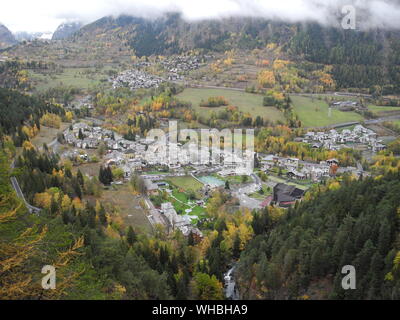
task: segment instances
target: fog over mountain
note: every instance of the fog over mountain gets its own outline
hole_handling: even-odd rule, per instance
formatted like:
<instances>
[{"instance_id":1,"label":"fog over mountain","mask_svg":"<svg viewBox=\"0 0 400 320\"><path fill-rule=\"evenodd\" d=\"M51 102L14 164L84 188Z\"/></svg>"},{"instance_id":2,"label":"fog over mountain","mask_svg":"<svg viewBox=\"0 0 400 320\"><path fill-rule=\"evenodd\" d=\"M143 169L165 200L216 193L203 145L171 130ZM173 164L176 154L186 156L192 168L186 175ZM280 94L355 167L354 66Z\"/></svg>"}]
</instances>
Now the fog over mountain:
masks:
<instances>
[{"instance_id":1,"label":"fog over mountain","mask_svg":"<svg viewBox=\"0 0 400 320\"><path fill-rule=\"evenodd\" d=\"M282 20L288 22L317 22L324 25L337 25L338 17L343 16L341 12L344 5L355 5L359 29L373 28L400 29L400 4L398 0L268 0L205 0L201 1L171 0L92 0L83 1L73 0L63 2L56 2L49 0L30 1L26 0L16 0L2 5L2 9L0 13L0 19L11 31L36 31L55 30L57 26L66 21L77 20L88 23L105 16L113 15L117 16L121 14L150 18L154 18L168 12L180 12L185 19L189 20L214 19L236 16L259 17L275 20ZM22 13L20 8L24 8Z\"/></svg>"},{"instance_id":2,"label":"fog over mountain","mask_svg":"<svg viewBox=\"0 0 400 320\"><path fill-rule=\"evenodd\" d=\"M17 42L15 38L12 33L8 30L8 28L0 23L0 49L11 46Z\"/></svg>"},{"instance_id":3,"label":"fog over mountain","mask_svg":"<svg viewBox=\"0 0 400 320\"><path fill-rule=\"evenodd\" d=\"M59 40L64 39L68 37L78 30L82 27L82 23L78 22L68 22L62 24L57 28L52 37L52 40Z\"/></svg>"}]
</instances>

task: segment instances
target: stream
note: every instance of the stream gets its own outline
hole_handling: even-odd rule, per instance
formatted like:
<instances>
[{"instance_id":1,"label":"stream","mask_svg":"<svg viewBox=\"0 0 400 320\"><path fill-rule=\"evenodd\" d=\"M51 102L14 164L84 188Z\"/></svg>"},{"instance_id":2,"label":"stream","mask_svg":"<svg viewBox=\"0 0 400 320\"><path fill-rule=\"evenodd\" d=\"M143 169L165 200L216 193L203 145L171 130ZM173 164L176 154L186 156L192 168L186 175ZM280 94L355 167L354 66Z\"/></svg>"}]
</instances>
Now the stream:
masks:
<instances>
[{"instance_id":1,"label":"stream","mask_svg":"<svg viewBox=\"0 0 400 320\"><path fill-rule=\"evenodd\" d=\"M240 298L239 292L235 282L234 275L235 265L232 266L224 275L224 291L226 299L233 300L239 300Z\"/></svg>"}]
</instances>

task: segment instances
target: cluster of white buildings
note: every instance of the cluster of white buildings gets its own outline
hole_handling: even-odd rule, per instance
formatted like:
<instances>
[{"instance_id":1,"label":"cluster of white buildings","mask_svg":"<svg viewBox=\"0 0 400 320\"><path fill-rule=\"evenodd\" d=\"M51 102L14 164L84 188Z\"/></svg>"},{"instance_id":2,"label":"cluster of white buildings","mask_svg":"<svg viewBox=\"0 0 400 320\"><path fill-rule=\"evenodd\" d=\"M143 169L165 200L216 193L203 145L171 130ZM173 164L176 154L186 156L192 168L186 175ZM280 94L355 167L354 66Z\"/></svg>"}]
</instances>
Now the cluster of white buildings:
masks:
<instances>
[{"instance_id":1,"label":"cluster of white buildings","mask_svg":"<svg viewBox=\"0 0 400 320\"><path fill-rule=\"evenodd\" d=\"M260 163L261 161L262 170L267 171L267 172L274 168L281 168L282 170L286 170L286 176L292 179L303 180L308 180L319 181L331 175L332 171L331 168L333 164L339 166L339 161L336 159L329 159L325 161L318 163L309 162L300 160L296 158L289 158L281 157L273 155L267 155L262 157ZM356 173L358 168L352 167L339 167L336 173L352 172Z\"/></svg>"},{"instance_id":2,"label":"cluster of white buildings","mask_svg":"<svg viewBox=\"0 0 400 320\"><path fill-rule=\"evenodd\" d=\"M344 111L349 111L363 107L356 101L336 101L331 104L331 107L334 107L340 109Z\"/></svg>"},{"instance_id":3,"label":"cluster of white buildings","mask_svg":"<svg viewBox=\"0 0 400 320\"><path fill-rule=\"evenodd\" d=\"M83 149L94 149L99 147L100 143L104 143L108 151L104 158L105 158L105 165L114 165L120 167L124 170L124 174L126 178L130 177L132 172L144 166L144 156L146 148L146 141L137 136L137 141L131 141L123 138L118 134L110 130L96 126L92 127L85 123L81 122L72 125L72 130L70 127L64 131L64 138L67 143L75 147Z\"/></svg>"},{"instance_id":4,"label":"cluster of white buildings","mask_svg":"<svg viewBox=\"0 0 400 320\"><path fill-rule=\"evenodd\" d=\"M142 88L157 88L161 83L166 81L160 77L150 74L140 70L132 69L134 70L126 70L120 73L115 77L110 79L113 89L121 87L127 87L132 90Z\"/></svg>"},{"instance_id":5,"label":"cluster of white buildings","mask_svg":"<svg viewBox=\"0 0 400 320\"><path fill-rule=\"evenodd\" d=\"M228 150L211 147L211 148L198 146L198 144L189 142L184 144L178 143L170 143L154 143L149 145L146 154L146 161L151 165L163 165L167 166L171 169L178 169L186 165L202 167L207 166L213 167L221 176L234 175L249 175L253 172L254 164L254 152L248 150L244 150L241 155L229 150Z\"/></svg>"},{"instance_id":6,"label":"cluster of white buildings","mask_svg":"<svg viewBox=\"0 0 400 320\"><path fill-rule=\"evenodd\" d=\"M311 131L306 133L302 141L311 144L313 148L320 148L322 147L331 150L338 150L344 147L349 147L347 146L356 144L361 145L365 145L374 152L376 152L385 149L385 145L382 144L382 140L378 139L377 134L373 131L364 127L361 125L356 125L353 130L345 129L339 132L334 129L327 132L313 132Z\"/></svg>"},{"instance_id":7,"label":"cluster of white buildings","mask_svg":"<svg viewBox=\"0 0 400 320\"><path fill-rule=\"evenodd\" d=\"M200 61L200 57L194 56L181 55L179 56L175 56L169 57L161 61L161 65L167 72L167 79L170 81L184 80L184 76L181 74L189 71L197 69L201 66Z\"/></svg>"},{"instance_id":8,"label":"cluster of white buildings","mask_svg":"<svg viewBox=\"0 0 400 320\"><path fill-rule=\"evenodd\" d=\"M191 224L191 216L187 215L178 215L171 202L166 202L161 204L161 213L164 214L173 230L179 229L183 234L185 236L189 236L190 233L200 238L204 237L203 236L200 230L196 227Z\"/></svg>"},{"instance_id":9,"label":"cluster of white buildings","mask_svg":"<svg viewBox=\"0 0 400 320\"><path fill-rule=\"evenodd\" d=\"M253 172L254 158L254 152L246 150L239 154L225 149L202 147L195 143L180 143L168 142L162 143L156 140L141 138L137 135L135 141L126 140L116 133L110 130L97 126L91 126L85 123L81 122L74 124L69 128L64 131L64 137L67 143L77 148L86 149L94 149L99 147L100 143L104 143L108 151L104 157L106 165L112 165L117 166L123 169L125 178L129 178L132 173L146 166L164 166L171 170L178 172L184 171L185 166L190 166L199 171L204 171L211 170L217 172L222 176L235 175L249 175Z\"/></svg>"},{"instance_id":10,"label":"cluster of white buildings","mask_svg":"<svg viewBox=\"0 0 400 320\"><path fill-rule=\"evenodd\" d=\"M72 128L68 128L63 132L66 142L79 148L86 149L93 149L99 146L100 142L104 142L108 148L114 150L118 150L127 149L131 142L119 136L112 131L98 126L91 126L83 122L72 124Z\"/></svg>"},{"instance_id":11,"label":"cluster of white buildings","mask_svg":"<svg viewBox=\"0 0 400 320\"><path fill-rule=\"evenodd\" d=\"M93 109L92 97L91 95L87 95L85 96L80 98L72 102L68 107L72 108L73 109L83 109L81 108Z\"/></svg>"}]
</instances>

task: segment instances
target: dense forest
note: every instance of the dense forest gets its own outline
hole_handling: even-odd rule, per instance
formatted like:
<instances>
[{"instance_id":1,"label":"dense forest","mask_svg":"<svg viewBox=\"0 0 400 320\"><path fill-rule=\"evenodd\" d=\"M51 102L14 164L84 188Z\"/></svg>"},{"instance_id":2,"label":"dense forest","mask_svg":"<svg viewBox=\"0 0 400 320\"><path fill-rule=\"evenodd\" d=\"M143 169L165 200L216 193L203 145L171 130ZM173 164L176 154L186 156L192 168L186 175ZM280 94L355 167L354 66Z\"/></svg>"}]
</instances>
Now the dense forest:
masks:
<instances>
[{"instance_id":1,"label":"dense forest","mask_svg":"<svg viewBox=\"0 0 400 320\"><path fill-rule=\"evenodd\" d=\"M253 222L253 228L256 236L248 245L240 258L238 275L240 279L243 298L291 299L306 298L360 299L400 299L400 249L399 245L400 191L400 176L398 172L375 178L369 178L359 181L344 180L341 187L334 185L323 192L323 186L318 187L309 201L305 201L288 210L287 214L276 224L269 217L268 210L256 216ZM356 270L357 283L356 290L343 290L341 286L343 275L340 270L346 265L353 265Z\"/></svg>"},{"instance_id":2,"label":"dense forest","mask_svg":"<svg viewBox=\"0 0 400 320\"><path fill-rule=\"evenodd\" d=\"M354 32L351 30L342 30L334 28L324 28L317 24L314 24L303 27L299 27L287 46L292 54L303 56L306 60L317 63L334 66L332 73L335 80L339 88L370 88L371 93L385 94L400 93L399 81L400 71L399 47L400 43L399 35L395 33L373 30L366 32Z\"/></svg>"},{"instance_id":3,"label":"dense forest","mask_svg":"<svg viewBox=\"0 0 400 320\"><path fill-rule=\"evenodd\" d=\"M4 134L10 136L17 147L22 145L25 140L29 140L29 132L34 128L36 130L40 130L40 120L46 113L50 113L61 116L65 116L65 110L56 105L51 104L36 97L22 94L17 91L0 88L0 112L1 116L0 121L0 140L3 141Z\"/></svg>"}]
</instances>

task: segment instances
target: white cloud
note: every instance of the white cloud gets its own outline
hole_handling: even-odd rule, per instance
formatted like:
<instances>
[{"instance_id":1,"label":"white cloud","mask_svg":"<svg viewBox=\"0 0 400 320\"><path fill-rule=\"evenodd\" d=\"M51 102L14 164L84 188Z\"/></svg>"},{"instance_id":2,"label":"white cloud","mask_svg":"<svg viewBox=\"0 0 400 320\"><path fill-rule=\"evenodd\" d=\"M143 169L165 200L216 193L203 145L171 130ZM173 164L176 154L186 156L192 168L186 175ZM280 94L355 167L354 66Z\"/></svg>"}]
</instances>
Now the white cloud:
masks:
<instances>
[{"instance_id":1,"label":"white cloud","mask_svg":"<svg viewBox=\"0 0 400 320\"><path fill-rule=\"evenodd\" d=\"M400 6L397 0L61 0L13 0L2 3L0 13L0 21L13 31L52 31L63 21L80 19L85 22L90 22L107 15L131 14L136 16L153 17L168 11L180 11L186 19L193 20L234 16L247 16L264 17L270 19L278 19L291 22L312 21L323 23L330 23L334 17L333 10L345 4L355 4L359 13L368 13L368 17L365 21L361 21L361 25L367 25L377 27L400 28Z\"/></svg>"}]
</instances>

